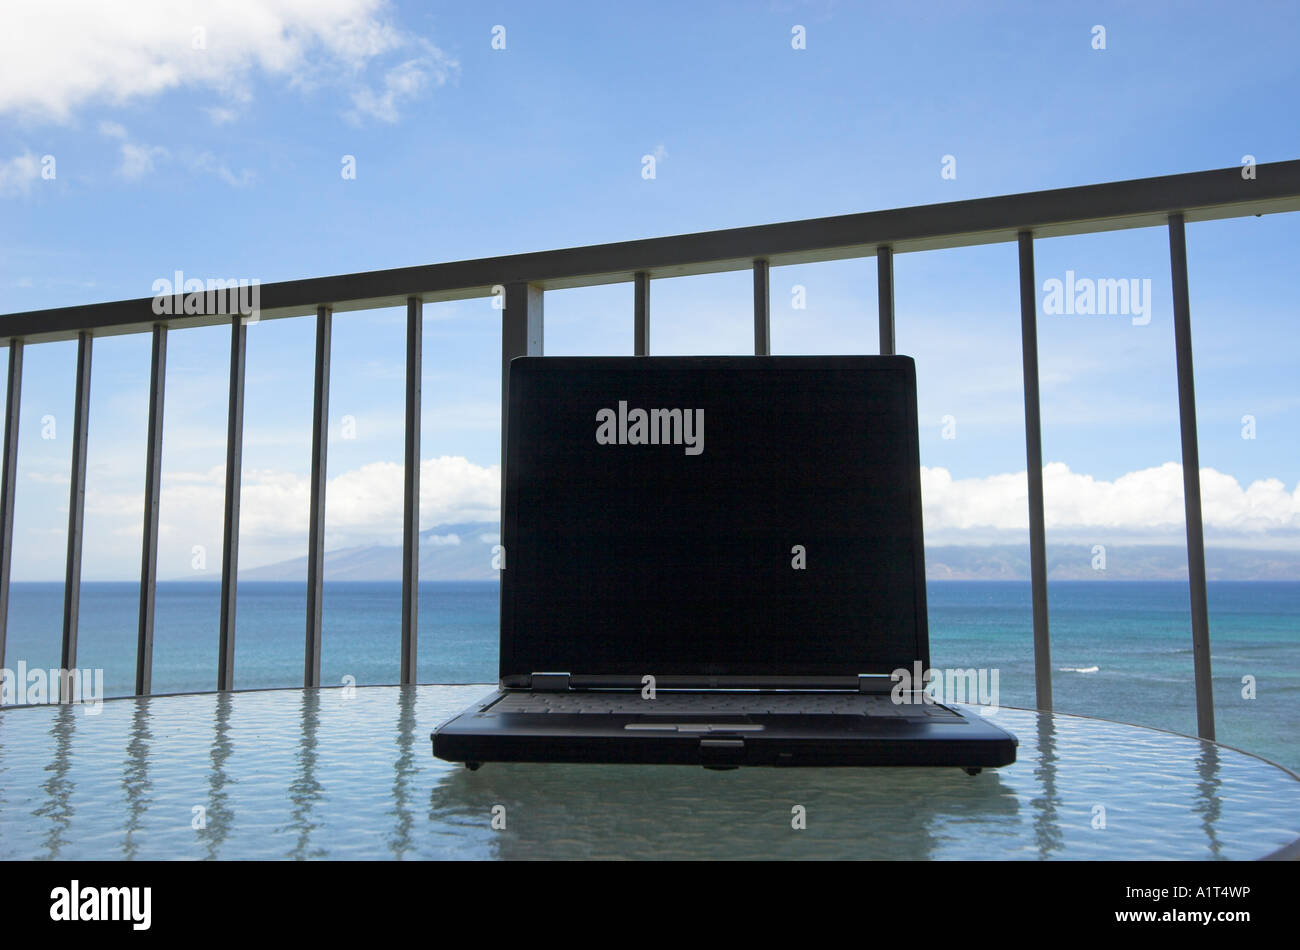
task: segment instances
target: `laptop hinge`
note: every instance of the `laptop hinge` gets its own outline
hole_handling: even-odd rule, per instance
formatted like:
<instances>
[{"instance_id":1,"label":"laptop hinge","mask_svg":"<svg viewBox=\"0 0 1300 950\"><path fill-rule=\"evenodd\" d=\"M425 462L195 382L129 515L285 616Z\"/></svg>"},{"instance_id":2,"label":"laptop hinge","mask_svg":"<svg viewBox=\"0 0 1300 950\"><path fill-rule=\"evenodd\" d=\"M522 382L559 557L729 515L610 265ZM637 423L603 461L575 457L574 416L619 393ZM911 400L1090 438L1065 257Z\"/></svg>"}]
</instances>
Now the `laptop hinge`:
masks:
<instances>
[{"instance_id":1,"label":"laptop hinge","mask_svg":"<svg viewBox=\"0 0 1300 950\"><path fill-rule=\"evenodd\" d=\"M891 676L880 674L858 674L858 693L882 693L891 691L893 682Z\"/></svg>"},{"instance_id":2,"label":"laptop hinge","mask_svg":"<svg viewBox=\"0 0 1300 950\"><path fill-rule=\"evenodd\" d=\"M533 672L530 678L530 687L533 691L548 692L561 692L570 690L570 674L566 672Z\"/></svg>"}]
</instances>

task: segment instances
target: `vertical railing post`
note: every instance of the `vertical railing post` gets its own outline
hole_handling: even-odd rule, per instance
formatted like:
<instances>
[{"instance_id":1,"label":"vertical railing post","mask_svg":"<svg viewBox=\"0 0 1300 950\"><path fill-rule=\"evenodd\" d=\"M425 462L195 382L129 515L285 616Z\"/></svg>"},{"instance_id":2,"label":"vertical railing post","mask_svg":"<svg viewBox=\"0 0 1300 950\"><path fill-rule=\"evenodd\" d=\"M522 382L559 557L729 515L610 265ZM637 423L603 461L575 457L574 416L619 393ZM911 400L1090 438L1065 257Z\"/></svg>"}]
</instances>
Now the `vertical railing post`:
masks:
<instances>
[{"instance_id":1,"label":"vertical railing post","mask_svg":"<svg viewBox=\"0 0 1300 950\"><path fill-rule=\"evenodd\" d=\"M640 271L635 274L634 281L634 356L648 356L650 351L650 285L648 272Z\"/></svg>"},{"instance_id":2,"label":"vertical railing post","mask_svg":"<svg viewBox=\"0 0 1300 950\"><path fill-rule=\"evenodd\" d=\"M754 317L754 349L755 355L763 356L771 354L770 323L770 271L769 262L765 259L756 259L753 263Z\"/></svg>"},{"instance_id":3,"label":"vertical railing post","mask_svg":"<svg viewBox=\"0 0 1300 950\"><path fill-rule=\"evenodd\" d=\"M145 477L145 486L135 688L136 695L148 695L151 691L151 682L155 616L162 450L167 338L168 330L166 324L155 324L152 333L152 341Z\"/></svg>"},{"instance_id":4,"label":"vertical railing post","mask_svg":"<svg viewBox=\"0 0 1300 950\"><path fill-rule=\"evenodd\" d=\"M82 550L84 519L92 350L92 336L88 330L78 333L70 479L62 642L60 667L64 673L60 678L60 703L71 702L72 673L77 663Z\"/></svg>"},{"instance_id":5,"label":"vertical railing post","mask_svg":"<svg viewBox=\"0 0 1300 950\"><path fill-rule=\"evenodd\" d=\"M234 689L234 666L240 502L242 467L242 451L247 327L242 316L236 313L232 318L224 506L220 619L219 624L218 691Z\"/></svg>"},{"instance_id":6,"label":"vertical railing post","mask_svg":"<svg viewBox=\"0 0 1300 950\"><path fill-rule=\"evenodd\" d=\"M1215 734L1205 561L1196 417L1184 216L1180 213L1168 216L1173 307L1187 545L1198 736L1213 741Z\"/></svg>"},{"instance_id":7,"label":"vertical railing post","mask_svg":"<svg viewBox=\"0 0 1300 950\"><path fill-rule=\"evenodd\" d=\"M332 308L320 305L317 310L314 370L314 390L306 606L304 680L304 688L320 686L323 599L324 540L327 475L328 413L332 327Z\"/></svg>"},{"instance_id":8,"label":"vertical railing post","mask_svg":"<svg viewBox=\"0 0 1300 950\"><path fill-rule=\"evenodd\" d=\"M409 297L407 303L405 417L402 601L400 682L405 686L417 681L418 644L420 471L421 465L420 449L422 386L422 343L423 301L418 297Z\"/></svg>"},{"instance_id":9,"label":"vertical railing post","mask_svg":"<svg viewBox=\"0 0 1300 950\"><path fill-rule=\"evenodd\" d=\"M1045 521L1043 489L1037 334L1036 330L1037 300L1032 231L1020 231L1018 235L1021 321L1029 519L1030 563L1036 695L1037 708L1048 711L1053 708L1045 546Z\"/></svg>"},{"instance_id":10,"label":"vertical railing post","mask_svg":"<svg viewBox=\"0 0 1300 950\"><path fill-rule=\"evenodd\" d=\"M0 668L5 668L5 656L12 556L16 466L17 462L22 374L23 340L11 337L8 344L8 371L6 387L3 448L0 454Z\"/></svg>"},{"instance_id":11,"label":"vertical railing post","mask_svg":"<svg viewBox=\"0 0 1300 950\"><path fill-rule=\"evenodd\" d=\"M879 355L896 355L895 324L893 249L887 245L877 247L878 288Z\"/></svg>"},{"instance_id":12,"label":"vertical railing post","mask_svg":"<svg viewBox=\"0 0 1300 950\"><path fill-rule=\"evenodd\" d=\"M507 456L509 412L509 364L514 357L528 355L543 355L543 314L544 292L540 287L523 282L514 282L506 286L502 319L502 338L501 473L502 544L505 544L504 506L507 480Z\"/></svg>"}]
</instances>

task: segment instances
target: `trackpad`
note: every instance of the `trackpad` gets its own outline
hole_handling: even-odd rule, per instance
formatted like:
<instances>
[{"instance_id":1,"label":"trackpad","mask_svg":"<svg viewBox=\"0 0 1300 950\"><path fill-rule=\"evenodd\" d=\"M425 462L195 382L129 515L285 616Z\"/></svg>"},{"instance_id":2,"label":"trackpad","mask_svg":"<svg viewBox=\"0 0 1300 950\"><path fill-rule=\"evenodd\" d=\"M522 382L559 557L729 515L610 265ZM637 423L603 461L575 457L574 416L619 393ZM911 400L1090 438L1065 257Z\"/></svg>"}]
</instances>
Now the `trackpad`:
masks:
<instances>
[{"instance_id":1,"label":"trackpad","mask_svg":"<svg viewBox=\"0 0 1300 950\"><path fill-rule=\"evenodd\" d=\"M762 731L765 727L761 724L746 721L732 722L672 722L661 721L657 722L643 722L629 723L624 726L625 730L667 733L671 732L682 733L696 733L700 734L716 732L722 733Z\"/></svg>"}]
</instances>

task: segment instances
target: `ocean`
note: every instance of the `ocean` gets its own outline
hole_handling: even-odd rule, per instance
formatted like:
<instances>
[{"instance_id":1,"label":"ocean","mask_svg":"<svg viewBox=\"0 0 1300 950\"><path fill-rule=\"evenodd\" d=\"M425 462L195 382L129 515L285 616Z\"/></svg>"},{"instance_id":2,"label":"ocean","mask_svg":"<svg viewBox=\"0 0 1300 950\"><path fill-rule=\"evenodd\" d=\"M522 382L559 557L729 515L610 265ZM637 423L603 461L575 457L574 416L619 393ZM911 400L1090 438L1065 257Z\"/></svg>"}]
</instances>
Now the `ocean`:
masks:
<instances>
[{"instance_id":1,"label":"ocean","mask_svg":"<svg viewBox=\"0 0 1300 950\"><path fill-rule=\"evenodd\" d=\"M1183 582L1061 581L1049 585L1053 686L1057 711L1143 724L1194 735L1196 719L1187 585ZM1208 584L1215 708L1219 741L1300 769L1300 582L1217 582ZM932 664L939 668L985 668L998 671L999 703L1010 706L1035 706L1030 586L1027 582L945 581L928 583ZM418 680L424 683L492 683L497 679L497 582L421 582ZM399 677L400 583L391 582L328 582L325 586L321 682L394 683ZM303 672L305 584L245 581L239 585L234 683L240 689L301 685ZM166 582L158 584L153 679L154 693L212 690L216 683L219 585L209 582ZM105 696L130 695L134 682L138 587L135 583L82 583L78 667L103 670ZM50 668L60 665L62 583L13 583L5 667ZM1246 697L1246 677L1253 677L1254 698Z\"/></svg>"}]
</instances>

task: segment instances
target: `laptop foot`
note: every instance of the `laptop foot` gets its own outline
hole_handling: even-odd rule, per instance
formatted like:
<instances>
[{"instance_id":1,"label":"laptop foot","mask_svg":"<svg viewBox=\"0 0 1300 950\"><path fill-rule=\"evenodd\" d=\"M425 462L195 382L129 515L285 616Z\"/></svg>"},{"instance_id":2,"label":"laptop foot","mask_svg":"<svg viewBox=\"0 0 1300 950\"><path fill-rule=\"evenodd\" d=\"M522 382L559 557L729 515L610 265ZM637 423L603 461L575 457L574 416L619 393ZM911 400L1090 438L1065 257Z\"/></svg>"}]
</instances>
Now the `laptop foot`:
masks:
<instances>
[{"instance_id":1,"label":"laptop foot","mask_svg":"<svg viewBox=\"0 0 1300 950\"><path fill-rule=\"evenodd\" d=\"M963 769L967 774L972 776L980 774L982 771L982 767L963 767Z\"/></svg>"},{"instance_id":2,"label":"laptop foot","mask_svg":"<svg viewBox=\"0 0 1300 950\"><path fill-rule=\"evenodd\" d=\"M471 771L476 771L481 768L482 764L481 762L465 762L464 764L467 769Z\"/></svg>"}]
</instances>

